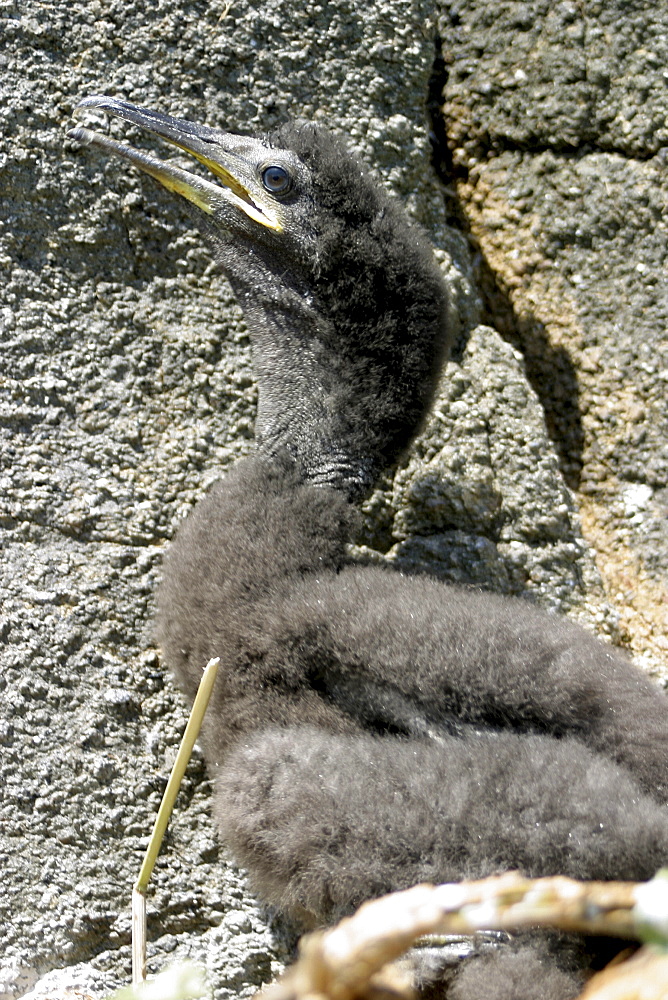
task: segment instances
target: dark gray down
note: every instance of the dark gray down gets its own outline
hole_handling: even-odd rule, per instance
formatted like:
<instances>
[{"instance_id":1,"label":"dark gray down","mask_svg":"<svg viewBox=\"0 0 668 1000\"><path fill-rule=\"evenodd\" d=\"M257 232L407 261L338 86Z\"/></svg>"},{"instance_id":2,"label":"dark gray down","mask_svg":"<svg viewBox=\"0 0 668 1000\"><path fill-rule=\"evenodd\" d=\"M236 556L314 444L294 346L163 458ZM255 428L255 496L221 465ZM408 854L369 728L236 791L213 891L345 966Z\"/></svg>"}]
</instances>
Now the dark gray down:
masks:
<instances>
[{"instance_id":1,"label":"dark gray down","mask_svg":"<svg viewBox=\"0 0 668 1000\"><path fill-rule=\"evenodd\" d=\"M0 281L0 661L0 998L20 996L48 971L70 965L92 995L126 982L129 974L130 890L186 717L183 702L163 670L151 635L161 554L177 523L225 467L251 447L255 398L244 319L180 203L137 172L74 147L64 136L79 98L99 91L197 121L240 130L269 129L289 115L331 121L429 230L460 320L461 347L446 371L432 419L400 473L370 498L359 555L532 599L582 620L614 640L627 639L653 670L665 670L667 532L665 434L666 341L665 172L665 53L668 17L651 3L588 4L584 25L579 5L336 1L325 4L192 2L47 4L9 0L1 4ZM284 946L214 837L202 758L195 753L149 895L150 972L188 953L206 963L218 997L251 994L286 958ZM430 161L430 130L452 172L446 193ZM640 593L651 628L617 619ZM624 571L607 572L608 562L621 551ZM433 103L445 83L446 119ZM434 62L437 27L445 63ZM561 409L549 402L553 372ZM114 123L111 134L144 142ZM593 528L584 540L578 511ZM536 356L560 362L540 368ZM583 420L566 420L575 405Z\"/></svg>"}]
</instances>

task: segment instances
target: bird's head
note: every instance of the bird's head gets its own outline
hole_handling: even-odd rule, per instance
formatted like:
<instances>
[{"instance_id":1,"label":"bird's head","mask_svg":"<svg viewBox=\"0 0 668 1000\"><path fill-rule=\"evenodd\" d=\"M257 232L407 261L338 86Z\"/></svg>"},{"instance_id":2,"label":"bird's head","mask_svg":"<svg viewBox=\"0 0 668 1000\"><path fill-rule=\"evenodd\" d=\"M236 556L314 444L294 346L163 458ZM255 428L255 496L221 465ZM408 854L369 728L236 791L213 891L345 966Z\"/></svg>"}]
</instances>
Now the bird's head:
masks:
<instances>
[{"instance_id":1,"label":"bird's head","mask_svg":"<svg viewBox=\"0 0 668 1000\"><path fill-rule=\"evenodd\" d=\"M293 271L310 270L317 250L315 235L312 231L313 201L309 172L292 150L275 146L267 139L226 132L138 107L124 101L104 96L92 96L82 101L77 110L78 115L87 110L100 110L140 127L188 153L205 166L215 178L216 182L81 126L69 131L70 137L125 159L195 206L194 216L211 236L218 236L220 244L234 249L223 261L227 271L243 273L249 248L266 251L272 261L281 261Z\"/></svg>"},{"instance_id":2,"label":"bird's head","mask_svg":"<svg viewBox=\"0 0 668 1000\"><path fill-rule=\"evenodd\" d=\"M243 308L252 339L259 394L257 429L258 446L269 453L287 449L295 458L308 481L345 490L352 497L362 495L407 445L424 415L449 338L445 329L445 291L431 252L422 235L341 142L325 130L307 123L290 123L268 136L251 137L203 126L133 106L125 101L95 96L82 101L80 109L99 109L151 132L195 157L214 175L211 180L83 127L70 130L70 137L126 159L190 202L197 220L209 238Z\"/></svg>"}]
</instances>

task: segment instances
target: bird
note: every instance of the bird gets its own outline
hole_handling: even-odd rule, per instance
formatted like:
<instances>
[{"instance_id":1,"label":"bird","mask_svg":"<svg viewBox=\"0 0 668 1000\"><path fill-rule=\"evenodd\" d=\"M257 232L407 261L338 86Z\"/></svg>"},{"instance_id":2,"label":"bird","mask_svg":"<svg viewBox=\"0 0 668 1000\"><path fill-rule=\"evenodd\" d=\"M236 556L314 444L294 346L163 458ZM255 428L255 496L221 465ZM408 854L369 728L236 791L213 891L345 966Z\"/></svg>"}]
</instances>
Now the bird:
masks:
<instances>
[{"instance_id":1,"label":"bird","mask_svg":"<svg viewBox=\"0 0 668 1000\"><path fill-rule=\"evenodd\" d=\"M559 874L588 879L649 879L668 859L668 700L626 656L563 617L547 614L528 602L350 560L348 543L357 530L359 505L383 472L397 465L426 419L454 334L450 303L427 237L339 136L318 123L289 121L268 134L246 135L185 121L106 96L92 96L79 105L118 117L190 154L211 172L212 179L80 126L69 136L130 162L185 199L232 287L248 323L258 395L254 453L234 463L179 526L165 558L158 596L157 636L165 660L188 698L193 699L205 662L220 657L219 675L201 739L214 788L213 811L220 833L262 900L302 930L330 924L370 898L422 882L449 882L517 869L532 877ZM580 991L584 969L594 952L561 937L533 933L472 954L448 974L448 996L458 1000L565 1000Z\"/></svg>"}]
</instances>

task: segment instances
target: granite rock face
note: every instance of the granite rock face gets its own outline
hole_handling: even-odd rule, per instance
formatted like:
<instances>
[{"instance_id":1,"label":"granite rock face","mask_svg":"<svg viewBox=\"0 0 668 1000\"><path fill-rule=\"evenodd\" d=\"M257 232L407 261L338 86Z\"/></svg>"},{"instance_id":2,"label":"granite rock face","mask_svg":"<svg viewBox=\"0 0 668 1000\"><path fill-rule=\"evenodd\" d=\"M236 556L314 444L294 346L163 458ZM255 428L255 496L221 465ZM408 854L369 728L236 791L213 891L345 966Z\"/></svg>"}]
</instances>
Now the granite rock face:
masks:
<instances>
[{"instance_id":1,"label":"granite rock face","mask_svg":"<svg viewBox=\"0 0 668 1000\"><path fill-rule=\"evenodd\" d=\"M129 893L185 719L184 707L153 646L151 625L161 554L177 523L215 478L252 445L254 393L244 319L182 205L139 174L63 139L79 98L101 92L224 128L268 129L290 114L332 122L430 231L450 289L461 344L446 371L432 419L404 465L367 503L358 556L527 597L619 638L614 607L655 592L651 632L626 621L634 648L659 664L662 575L668 555L665 527L665 250L660 209L666 196L661 156L661 14L648 4L624 4L625 33L614 30L608 4L592 5L584 31L575 5L473 3L435 7L421 0L346 0L314 5L192 2L35 4L10 1L1 6L0 217L0 545L0 855L4 890L0 899L0 994L15 998L51 970L70 964L94 995L126 980L129 969ZM150 972L181 954L204 960L219 997L248 994L279 969L286 948L214 837L203 761L194 756L150 891ZM452 159L446 197L431 163L430 126L442 160ZM437 12L448 79L434 53ZM605 559L613 560L624 582L610 584ZM436 113L441 76L446 83L444 119ZM607 596L594 566L592 545L602 562ZM597 31L598 63L584 59ZM111 134L147 141L112 122ZM519 70L537 79L507 87Z\"/></svg>"}]
</instances>

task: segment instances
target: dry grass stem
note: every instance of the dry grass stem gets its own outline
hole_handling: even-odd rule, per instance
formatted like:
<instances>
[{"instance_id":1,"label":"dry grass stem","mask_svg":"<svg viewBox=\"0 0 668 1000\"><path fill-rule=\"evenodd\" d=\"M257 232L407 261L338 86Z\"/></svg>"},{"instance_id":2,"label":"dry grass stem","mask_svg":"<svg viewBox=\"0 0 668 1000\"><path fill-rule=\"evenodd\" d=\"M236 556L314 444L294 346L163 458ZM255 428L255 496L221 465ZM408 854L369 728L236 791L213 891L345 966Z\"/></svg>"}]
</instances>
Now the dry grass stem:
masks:
<instances>
[{"instance_id":1,"label":"dry grass stem","mask_svg":"<svg viewBox=\"0 0 668 1000\"><path fill-rule=\"evenodd\" d=\"M133 886L132 895L132 981L133 987L146 980L146 954L147 932L146 909L146 898L145 893L139 891Z\"/></svg>"},{"instance_id":2,"label":"dry grass stem","mask_svg":"<svg viewBox=\"0 0 668 1000\"><path fill-rule=\"evenodd\" d=\"M146 905L145 894L162 842L178 791L195 743L197 739L217 674L219 659L215 658L209 661L203 673L181 742L158 812L140 871L132 893L132 982L135 986L146 979Z\"/></svg>"}]
</instances>

